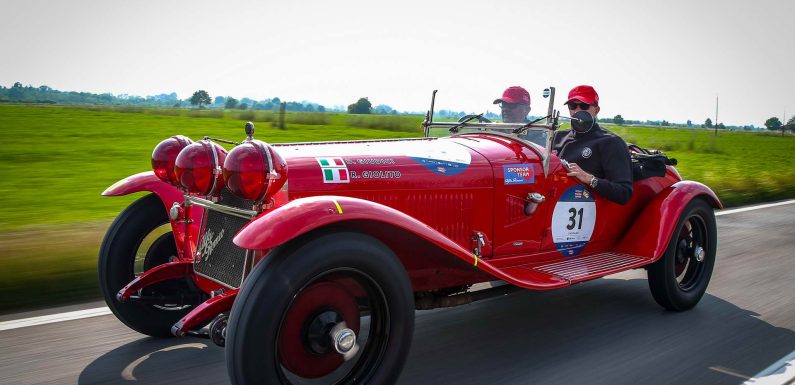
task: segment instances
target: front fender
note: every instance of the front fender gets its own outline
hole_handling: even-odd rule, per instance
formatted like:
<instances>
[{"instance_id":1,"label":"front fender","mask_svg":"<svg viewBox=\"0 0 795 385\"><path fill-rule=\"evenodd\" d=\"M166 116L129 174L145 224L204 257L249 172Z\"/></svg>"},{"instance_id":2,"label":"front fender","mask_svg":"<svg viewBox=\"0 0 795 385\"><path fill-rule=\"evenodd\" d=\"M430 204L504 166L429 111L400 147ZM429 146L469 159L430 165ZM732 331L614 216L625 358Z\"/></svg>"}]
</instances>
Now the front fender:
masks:
<instances>
[{"instance_id":1,"label":"front fender","mask_svg":"<svg viewBox=\"0 0 795 385\"><path fill-rule=\"evenodd\" d=\"M124 178L107 188L101 195L106 196L122 196L140 192L151 192L157 195L161 200L167 213L174 203L183 204L184 196L182 191L156 177L153 171L146 171ZM181 215L189 216L190 220L186 222L184 216L175 220L169 219L181 259L186 260L192 259L194 253L203 211L192 207Z\"/></svg>"},{"instance_id":2,"label":"front fender","mask_svg":"<svg viewBox=\"0 0 795 385\"><path fill-rule=\"evenodd\" d=\"M144 191L149 191L154 193L159 196L168 210L174 202L182 203L184 199L183 193L175 187L163 181L156 177L153 171L146 171L122 179L107 188L101 195L104 196L122 196Z\"/></svg>"},{"instance_id":3,"label":"front fender","mask_svg":"<svg viewBox=\"0 0 795 385\"><path fill-rule=\"evenodd\" d=\"M479 270L499 279L521 287L546 290L565 286L570 283L563 279L542 274L536 274L526 269L517 269L512 273L494 266L487 260L482 260L471 251L453 241L433 228L406 214L387 206L370 201L355 198L336 196L315 196L293 200L280 207L262 214L244 227L234 238L234 243L242 248L254 250L266 250L282 245L308 232L326 226L351 220L368 220L387 224L412 233L430 242L449 254L453 258L457 258Z\"/></svg>"},{"instance_id":4,"label":"front fender","mask_svg":"<svg viewBox=\"0 0 795 385\"><path fill-rule=\"evenodd\" d=\"M706 185L692 181L680 181L661 191L645 208L616 247L617 252L641 256L651 256L656 261L661 257L667 248L678 221L684 209L691 200L698 198L703 198L715 208L723 208L722 204L715 193Z\"/></svg>"},{"instance_id":5,"label":"front fender","mask_svg":"<svg viewBox=\"0 0 795 385\"><path fill-rule=\"evenodd\" d=\"M400 227L423 237L442 247L449 252L471 254L471 253L431 227L393 208L371 201L348 197L336 196L314 196L294 200L271 211L265 212L241 229L234 239L235 244L245 249L260 250L274 248L313 230L336 223L351 220L372 220Z\"/></svg>"}]
</instances>

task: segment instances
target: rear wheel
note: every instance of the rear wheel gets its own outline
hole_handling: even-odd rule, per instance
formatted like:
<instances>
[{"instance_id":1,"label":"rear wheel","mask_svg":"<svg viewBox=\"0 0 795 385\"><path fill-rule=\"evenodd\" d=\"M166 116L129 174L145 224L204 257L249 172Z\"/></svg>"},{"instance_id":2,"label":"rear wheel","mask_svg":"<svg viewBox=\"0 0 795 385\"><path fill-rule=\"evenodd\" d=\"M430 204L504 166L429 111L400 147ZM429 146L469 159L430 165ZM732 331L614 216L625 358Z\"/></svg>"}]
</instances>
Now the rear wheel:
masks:
<instances>
[{"instance_id":1,"label":"rear wheel","mask_svg":"<svg viewBox=\"0 0 795 385\"><path fill-rule=\"evenodd\" d=\"M277 250L256 266L244 284L233 306L229 322L226 351L228 371L233 384L390 384L396 382L409 350L414 324L414 306L411 285L405 270L391 250L375 239L358 233L330 233L305 242L297 241L298 247Z\"/></svg>"},{"instance_id":2,"label":"rear wheel","mask_svg":"<svg viewBox=\"0 0 795 385\"><path fill-rule=\"evenodd\" d=\"M705 292L711 276L715 261L717 241L717 235L715 219L713 208L702 199L694 199L686 207L678 223L668 247L662 258L650 266L648 273L649 286L656 302L667 309L674 311L682 311L690 309L697 304Z\"/></svg>"},{"instance_id":3,"label":"rear wheel","mask_svg":"<svg viewBox=\"0 0 795 385\"><path fill-rule=\"evenodd\" d=\"M108 229L99 252L98 272L100 287L105 301L116 317L129 327L141 333L158 337L170 337L172 325L190 311L190 307L175 303L145 304L130 302L121 303L116 298L116 294L139 274L154 267L168 262L177 257L177 248L162 201L153 193L134 202L124 210ZM146 296L174 296L194 291L185 280L159 283L143 289L140 294Z\"/></svg>"}]
</instances>

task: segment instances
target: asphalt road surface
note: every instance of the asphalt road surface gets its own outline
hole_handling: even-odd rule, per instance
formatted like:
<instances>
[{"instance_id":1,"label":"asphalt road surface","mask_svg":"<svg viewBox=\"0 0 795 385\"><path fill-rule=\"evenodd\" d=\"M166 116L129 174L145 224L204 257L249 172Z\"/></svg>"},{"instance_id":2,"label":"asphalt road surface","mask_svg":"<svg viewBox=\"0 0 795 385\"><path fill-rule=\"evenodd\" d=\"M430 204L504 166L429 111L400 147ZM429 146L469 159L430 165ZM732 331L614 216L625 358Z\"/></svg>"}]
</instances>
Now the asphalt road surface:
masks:
<instances>
[{"instance_id":1,"label":"asphalt road surface","mask_svg":"<svg viewBox=\"0 0 795 385\"><path fill-rule=\"evenodd\" d=\"M739 384L795 350L795 203L779 206L718 216L719 246L716 266L707 294L695 309L682 313L666 312L653 301L642 269L550 292L525 291L456 308L417 312L412 349L399 383L404 384L722 384ZM228 384L223 349L201 339L154 339L132 332L110 315L0 331L0 384ZM83 308L102 306L96 302Z\"/></svg>"}]
</instances>

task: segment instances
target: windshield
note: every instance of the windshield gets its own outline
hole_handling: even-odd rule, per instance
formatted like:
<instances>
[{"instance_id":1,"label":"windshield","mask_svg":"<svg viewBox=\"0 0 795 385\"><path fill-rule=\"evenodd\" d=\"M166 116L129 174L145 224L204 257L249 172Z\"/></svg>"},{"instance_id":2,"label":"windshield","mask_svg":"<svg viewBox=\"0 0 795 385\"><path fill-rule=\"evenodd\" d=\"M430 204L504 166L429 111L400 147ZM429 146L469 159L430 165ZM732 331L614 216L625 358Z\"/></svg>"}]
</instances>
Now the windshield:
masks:
<instances>
[{"instance_id":1,"label":"windshield","mask_svg":"<svg viewBox=\"0 0 795 385\"><path fill-rule=\"evenodd\" d=\"M543 148L547 146L547 137L550 131L544 128L539 128L531 127L518 134L512 132L523 125L519 124L487 123L481 123L474 121L465 123L457 128L457 133L450 132L450 129L455 126L454 122L437 123L435 122L428 127L426 136L431 137L444 137L462 133L481 132L494 132L515 137L525 141L531 142Z\"/></svg>"},{"instance_id":2,"label":"windshield","mask_svg":"<svg viewBox=\"0 0 795 385\"><path fill-rule=\"evenodd\" d=\"M425 137L444 137L466 133L493 133L500 136L515 138L525 143L542 158L544 175L548 174L550 157L552 144L551 135L559 126L558 121L559 112L554 109L555 87L550 87L543 90L542 96L547 102L547 112L540 117L529 116L530 108L530 98L527 91L517 86L506 88L501 99L495 99L491 106L492 111L496 108L500 110L500 115L495 114L486 107L478 113L455 112L439 102L437 110L436 98L437 90L432 91L431 106L423 124ZM519 100L508 104L522 104L526 107L520 109L515 105L507 106L503 104L509 100ZM511 123L496 123L504 119ZM516 114L507 114L512 110Z\"/></svg>"}]
</instances>

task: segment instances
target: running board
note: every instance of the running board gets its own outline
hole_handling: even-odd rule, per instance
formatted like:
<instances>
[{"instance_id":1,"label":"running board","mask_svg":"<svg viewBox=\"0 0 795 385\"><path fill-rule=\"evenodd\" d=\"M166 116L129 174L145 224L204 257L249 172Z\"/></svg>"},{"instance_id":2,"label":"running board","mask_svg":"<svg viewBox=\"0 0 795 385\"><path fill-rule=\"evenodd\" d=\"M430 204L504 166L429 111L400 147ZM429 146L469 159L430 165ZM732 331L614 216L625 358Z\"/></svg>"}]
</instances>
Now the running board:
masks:
<instances>
[{"instance_id":1,"label":"running board","mask_svg":"<svg viewBox=\"0 0 795 385\"><path fill-rule=\"evenodd\" d=\"M653 262L652 258L613 252L603 252L592 254L566 258L548 262L536 263L531 263L503 268L495 268L506 275L503 279L515 285L531 289L544 290L561 288L576 283L603 277L612 274L644 266Z\"/></svg>"},{"instance_id":2,"label":"running board","mask_svg":"<svg viewBox=\"0 0 795 385\"><path fill-rule=\"evenodd\" d=\"M534 270L544 273L555 275L573 283L601 277L611 274L648 264L651 261L647 258L618 253L606 252L540 265L533 267Z\"/></svg>"}]
</instances>

